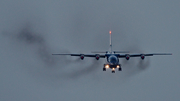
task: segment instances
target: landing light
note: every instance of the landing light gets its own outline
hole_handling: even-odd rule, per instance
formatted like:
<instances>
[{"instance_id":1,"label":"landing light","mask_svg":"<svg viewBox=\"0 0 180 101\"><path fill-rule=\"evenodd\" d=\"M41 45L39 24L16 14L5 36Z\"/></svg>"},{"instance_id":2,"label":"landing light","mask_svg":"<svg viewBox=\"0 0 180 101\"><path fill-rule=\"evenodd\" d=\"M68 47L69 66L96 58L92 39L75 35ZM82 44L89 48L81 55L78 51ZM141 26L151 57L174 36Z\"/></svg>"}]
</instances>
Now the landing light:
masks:
<instances>
[{"instance_id":1,"label":"landing light","mask_svg":"<svg viewBox=\"0 0 180 101\"><path fill-rule=\"evenodd\" d=\"M118 68L121 66L117 65L117 69Z\"/></svg>"},{"instance_id":2,"label":"landing light","mask_svg":"<svg viewBox=\"0 0 180 101\"><path fill-rule=\"evenodd\" d=\"M107 68L109 68L109 65L104 66Z\"/></svg>"},{"instance_id":3,"label":"landing light","mask_svg":"<svg viewBox=\"0 0 180 101\"><path fill-rule=\"evenodd\" d=\"M115 68L112 68L112 70L115 70Z\"/></svg>"}]
</instances>

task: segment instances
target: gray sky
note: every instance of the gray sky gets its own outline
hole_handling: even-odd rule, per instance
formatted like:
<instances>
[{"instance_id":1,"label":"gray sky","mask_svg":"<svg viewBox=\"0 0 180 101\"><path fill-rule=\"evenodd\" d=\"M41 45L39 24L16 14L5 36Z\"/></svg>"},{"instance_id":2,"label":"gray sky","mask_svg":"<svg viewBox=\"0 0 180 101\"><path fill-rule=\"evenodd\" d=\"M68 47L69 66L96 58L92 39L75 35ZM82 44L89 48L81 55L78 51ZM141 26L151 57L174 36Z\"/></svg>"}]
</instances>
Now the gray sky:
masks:
<instances>
[{"instance_id":1,"label":"gray sky","mask_svg":"<svg viewBox=\"0 0 180 101\"><path fill-rule=\"evenodd\" d=\"M66 0L17 0L1 0L0 5L0 55L0 81L0 100L3 101L50 101L57 101L61 100L65 101L74 100L72 101L87 100L85 101L99 100L110 101L108 100L145 101L171 101L180 101L180 87L179 62L180 58L179 51L180 16L179 10L180 8L180 1L176 0L153 0L149 1L139 0L134 1L130 0L116 0L112 1L104 0L93 0L89 1L79 0L74 1ZM103 72L102 70L105 60L101 58L98 62L93 58L86 58L81 62L78 57L51 56L52 53L88 53L92 51L108 50L109 46L109 30L112 30L113 46L113 50L124 50L134 52L150 53L159 52L172 52L173 56L161 56L147 57L143 62L138 58L132 58L128 61L121 59L123 71L112 74L110 70Z\"/></svg>"}]
</instances>

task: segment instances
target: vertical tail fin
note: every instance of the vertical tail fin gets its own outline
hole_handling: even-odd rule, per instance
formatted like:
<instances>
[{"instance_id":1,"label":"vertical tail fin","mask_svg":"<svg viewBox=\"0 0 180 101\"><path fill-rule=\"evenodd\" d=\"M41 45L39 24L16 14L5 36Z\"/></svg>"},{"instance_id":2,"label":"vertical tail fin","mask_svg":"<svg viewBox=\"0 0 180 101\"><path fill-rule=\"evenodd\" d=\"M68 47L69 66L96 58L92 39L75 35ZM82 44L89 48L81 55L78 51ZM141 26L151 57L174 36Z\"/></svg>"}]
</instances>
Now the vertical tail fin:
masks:
<instances>
[{"instance_id":1,"label":"vertical tail fin","mask_svg":"<svg viewBox=\"0 0 180 101\"><path fill-rule=\"evenodd\" d=\"M111 30L109 31L110 37L110 49L109 50L111 54L112 52L112 43L111 32L112 34Z\"/></svg>"}]
</instances>

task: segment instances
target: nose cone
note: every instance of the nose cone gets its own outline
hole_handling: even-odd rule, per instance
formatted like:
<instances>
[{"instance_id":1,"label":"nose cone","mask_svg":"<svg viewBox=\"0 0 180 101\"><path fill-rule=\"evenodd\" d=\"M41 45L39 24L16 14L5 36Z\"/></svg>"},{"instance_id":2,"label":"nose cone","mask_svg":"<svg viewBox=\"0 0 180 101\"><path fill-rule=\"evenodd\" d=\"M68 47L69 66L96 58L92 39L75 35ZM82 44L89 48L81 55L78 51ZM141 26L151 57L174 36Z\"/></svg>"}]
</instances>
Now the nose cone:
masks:
<instances>
[{"instance_id":1,"label":"nose cone","mask_svg":"<svg viewBox=\"0 0 180 101\"><path fill-rule=\"evenodd\" d=\"M109 61L110 60L109 62L113 64L119 63L118 62L118 61L117 57L114 56L110 57Z\"/></svg>"}]
</instances>

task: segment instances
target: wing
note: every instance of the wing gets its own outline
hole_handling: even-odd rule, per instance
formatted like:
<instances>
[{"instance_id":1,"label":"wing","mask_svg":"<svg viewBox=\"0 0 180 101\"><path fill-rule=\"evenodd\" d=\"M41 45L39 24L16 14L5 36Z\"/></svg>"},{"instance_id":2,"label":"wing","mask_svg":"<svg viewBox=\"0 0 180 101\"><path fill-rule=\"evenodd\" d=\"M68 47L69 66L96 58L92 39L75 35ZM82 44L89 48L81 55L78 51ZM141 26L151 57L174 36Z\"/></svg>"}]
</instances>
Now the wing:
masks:
<instances>
[{"instance_id":1,"label":"wing","mask_svg":"<svg viewBox=\"0 0 180 101\"><path fill-rule=\"evenodd\" d=\"M143 58L144 60L145 56L149 56L160 55L172 55L172 53L153 53L149 54L128 54L120 55L119 53L119 58L126 58L128 61L130 57L141 57L142 60Z\"/></svg>"},{"instance_id":2,"label":"wing","mask_svg":"<svg viewBox=\"0 0 180 101\"><path fill-rule=\"evenodd\" d=\"M84 57L94 57L98 60L100 58L105 58L105 55L95 54L51 54L54 55L65 55L74 56L78 56L82 59L84 59Z\"/></svg>"}]
</instances>

